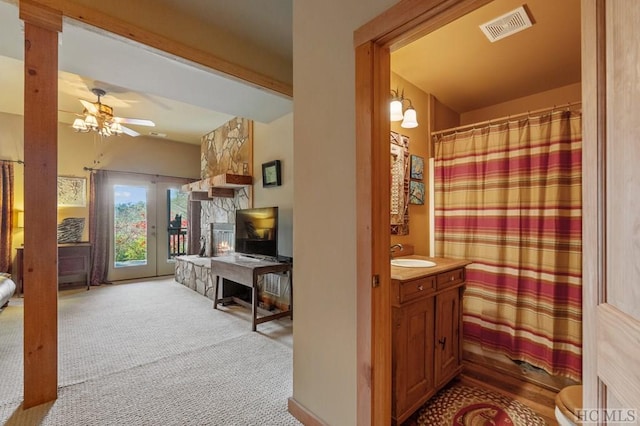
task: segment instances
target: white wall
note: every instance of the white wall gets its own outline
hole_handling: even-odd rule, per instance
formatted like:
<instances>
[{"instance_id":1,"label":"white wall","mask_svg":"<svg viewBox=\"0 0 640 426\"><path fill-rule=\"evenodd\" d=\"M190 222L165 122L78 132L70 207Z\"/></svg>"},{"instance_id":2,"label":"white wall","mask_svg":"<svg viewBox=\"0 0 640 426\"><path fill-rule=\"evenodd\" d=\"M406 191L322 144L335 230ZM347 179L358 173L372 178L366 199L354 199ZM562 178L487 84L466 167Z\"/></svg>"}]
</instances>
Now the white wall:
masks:
<instances>
[{"instance_id":1,"label":"white wall","mask_svg":"<svg viewBox=\"0 0 640 426\"><path fill-rule=\"evenodd\" d=\"M556 107L561 108L565 107L570 103L579 102L581 99L581 82L569 85L560 87L528 96L514 99L498 104L460 114L460 124L463 125L514 115L551 107Z\"/></svg>"},{"instance_id":2,"label":"white wall","mask_svg":"<svg viewBox=\"0 0 640 426\"><path fill-rule=\"evenodd\" d=\"M278 236L278 254L286 256L293 256L293 180L294 176L293 155L293 112L268 124L254 122L253 163L254 176L253 197L253 207L261 207L278 206L279 223ZM282 186L262 188L262 163L280 159Z\"/></svg>"},{"instance_id":3,"label":"white wall","mask_svg":"<svg viewBox=\"0 0 640 426\"><path fill-rule=\"evenodd\" d=\"M391 0L326 0L322 1L294 1L294 153L295 171L294 176L295 222L294 245L295 278L294 285L295 319L294 323L293 398L329 425L356 425L356 297L355 84L355 69L353 31L395 3Z\"/></svg>"}]
</instances>

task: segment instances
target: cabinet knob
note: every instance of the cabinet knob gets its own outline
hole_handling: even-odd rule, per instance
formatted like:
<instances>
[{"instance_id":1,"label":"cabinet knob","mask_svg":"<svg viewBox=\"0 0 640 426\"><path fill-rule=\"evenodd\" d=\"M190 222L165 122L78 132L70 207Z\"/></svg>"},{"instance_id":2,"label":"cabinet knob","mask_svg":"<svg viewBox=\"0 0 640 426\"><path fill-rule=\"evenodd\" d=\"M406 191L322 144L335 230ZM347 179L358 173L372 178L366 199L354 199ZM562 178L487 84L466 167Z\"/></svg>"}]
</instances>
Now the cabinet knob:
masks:
<instances>
[{"instance_id":1,"label":"cabinet knob","mask_svg":"<svg viewBox=\"0 0 640 426\"><path fill-rule=\"evenodd\" d=\"M455 277L453 276L451 276L450 279L450 281L454 281Z\"/></svg>"},{"instance_id":2,"label":"cabinet knob","mask_svg":"<svg viewBox=\"0 0 640 426\"><path fill-rule=\"evenodd\" d=\"M416 288L420 291L423 291L424 289L423 285L420 285Z\"/></svg>"}]
</instances>

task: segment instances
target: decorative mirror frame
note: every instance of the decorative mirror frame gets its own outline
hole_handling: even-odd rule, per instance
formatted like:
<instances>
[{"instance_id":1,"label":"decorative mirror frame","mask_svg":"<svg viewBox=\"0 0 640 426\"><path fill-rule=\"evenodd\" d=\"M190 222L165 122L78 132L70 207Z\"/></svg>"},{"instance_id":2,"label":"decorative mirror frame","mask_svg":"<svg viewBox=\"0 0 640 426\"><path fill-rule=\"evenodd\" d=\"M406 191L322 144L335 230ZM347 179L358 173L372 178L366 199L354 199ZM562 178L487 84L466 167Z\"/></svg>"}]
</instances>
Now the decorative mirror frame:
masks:
<instances>
[{"instance_id":1,"label":"decorative mirror frame","mask_svg":"<svg viewBox=\"0 0 640 426\"><path fill-rule=\"evenodd\" d=\"M409 201L410 172L409 149L409 137L400 134L391 130L390 137L391 188L390 194L391 202L391 235L405 235L409 234L409 213L408 209Z\"/></svg>"}]
</instances>

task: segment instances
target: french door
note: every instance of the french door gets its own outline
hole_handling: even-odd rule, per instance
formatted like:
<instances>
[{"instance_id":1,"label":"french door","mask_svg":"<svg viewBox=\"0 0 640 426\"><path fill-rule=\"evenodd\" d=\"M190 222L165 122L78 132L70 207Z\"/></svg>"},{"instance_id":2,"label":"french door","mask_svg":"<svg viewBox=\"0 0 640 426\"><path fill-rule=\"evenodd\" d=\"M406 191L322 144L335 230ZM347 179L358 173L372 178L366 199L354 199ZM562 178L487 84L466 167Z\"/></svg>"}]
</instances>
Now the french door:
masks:
<instances>
[{"instance_id":1,"label":"french door","mask_svg":"<svg viewBox=\"0 0 640 426\"><path fill-rule=\"evenodd\" d=\"M110 222L110 245L108 276L108 281L115 281L174 274L174 256L186 253L186 217L187 195L179 190L182 182L158 181L146 176L142 177L113 177L109 178Z\"/></svg>"}]
</instances>

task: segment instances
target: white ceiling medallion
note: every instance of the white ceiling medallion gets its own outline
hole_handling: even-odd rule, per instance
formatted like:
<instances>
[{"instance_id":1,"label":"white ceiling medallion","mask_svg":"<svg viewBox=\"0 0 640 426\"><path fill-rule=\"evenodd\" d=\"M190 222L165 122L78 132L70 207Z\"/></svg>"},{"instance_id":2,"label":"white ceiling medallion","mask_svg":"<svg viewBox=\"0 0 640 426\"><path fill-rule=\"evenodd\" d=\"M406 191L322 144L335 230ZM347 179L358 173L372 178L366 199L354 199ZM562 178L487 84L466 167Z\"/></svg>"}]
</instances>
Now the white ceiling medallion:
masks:
<instances>
[{"instance_id":1,"label":"white ceiling medallion","mask_svg":"<svg viewBox=\"0 0 640 426\"><path fill-rule=\"evenodd\" d=\"M518 8L480 26L480 28L491 43L507 37L532 26L533 25L526 11L523 6Z\"/></svg>"}]
</instances>

